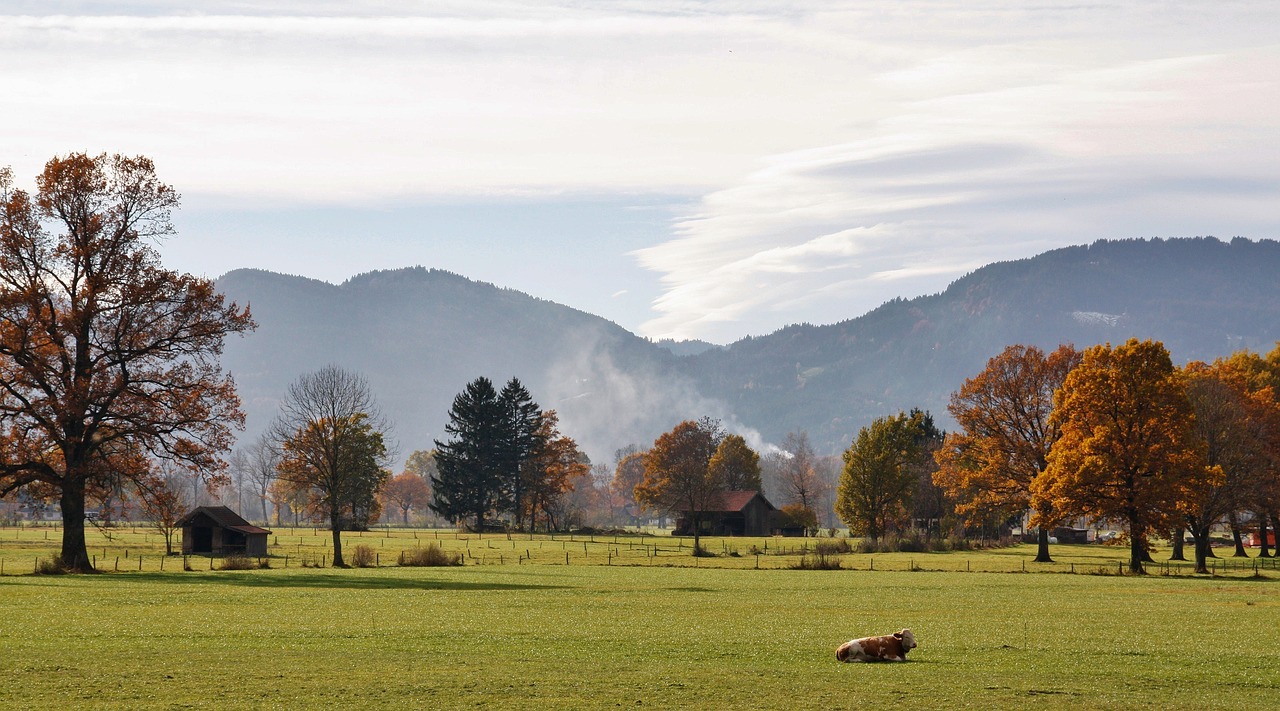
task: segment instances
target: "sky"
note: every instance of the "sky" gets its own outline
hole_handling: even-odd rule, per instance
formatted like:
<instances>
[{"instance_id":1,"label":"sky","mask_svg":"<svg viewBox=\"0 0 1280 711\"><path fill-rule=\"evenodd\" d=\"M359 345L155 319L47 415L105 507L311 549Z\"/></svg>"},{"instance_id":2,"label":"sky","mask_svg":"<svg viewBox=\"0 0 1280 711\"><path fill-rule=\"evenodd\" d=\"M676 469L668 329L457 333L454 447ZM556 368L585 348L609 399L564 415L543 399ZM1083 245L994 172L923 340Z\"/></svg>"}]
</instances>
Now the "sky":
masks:
<instances>
[{"instance_id":1,"label":"sky","mask_svg":"<svg viewBox=\"0 0 1280 711\"><path fill-rule=\"evenodd\" d=\"M184 195L175 235L160 246L168 266L211 277L246 266L340 282L365 271L418 265L440 268L599 314L645 336L727 342L797 323L830 323L860 315L891 299L933 293L981 265L1099 239L1201 236L1280 239L1280 2L1128 2L921 0L885 2L646 0L554 3L501 0L346 2L80 2L0 1L0 161L28 188L46 159L73 151L143 154L154 158L160 177Z\"/></svg>"}]
</instances>

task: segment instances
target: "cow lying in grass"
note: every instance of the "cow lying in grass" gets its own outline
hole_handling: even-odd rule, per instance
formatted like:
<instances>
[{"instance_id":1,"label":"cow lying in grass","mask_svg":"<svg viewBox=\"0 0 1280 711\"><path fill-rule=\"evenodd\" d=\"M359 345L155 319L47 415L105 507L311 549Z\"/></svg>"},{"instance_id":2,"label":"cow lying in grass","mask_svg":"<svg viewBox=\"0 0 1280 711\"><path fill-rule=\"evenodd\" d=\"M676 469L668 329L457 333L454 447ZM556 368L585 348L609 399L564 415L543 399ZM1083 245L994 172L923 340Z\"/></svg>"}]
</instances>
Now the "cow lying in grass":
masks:
<instances>
[{"instance_id":1,"label":"cow lying in grass","mask_svg":"<svg viewBox=\"0 0 1280 711\"><path fill-rule=\"evenodd\" d=\"M851 640L841 645L836 652L837 661L843 662L906 661L906 653L917 646L913 633L907 628L891 635L875 636Z\"/></svg>"}]
</instances>

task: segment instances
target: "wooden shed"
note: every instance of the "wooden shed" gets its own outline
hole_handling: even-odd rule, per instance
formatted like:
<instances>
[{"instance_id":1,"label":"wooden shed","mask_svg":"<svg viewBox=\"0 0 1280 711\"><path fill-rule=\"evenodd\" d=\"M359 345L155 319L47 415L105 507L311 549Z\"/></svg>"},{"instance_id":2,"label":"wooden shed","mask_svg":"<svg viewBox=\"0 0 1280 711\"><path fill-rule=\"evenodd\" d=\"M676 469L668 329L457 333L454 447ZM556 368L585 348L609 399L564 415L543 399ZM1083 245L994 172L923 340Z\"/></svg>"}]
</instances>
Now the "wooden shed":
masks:
<instances>
[{"instance_id":1,"label":"wooden shed","mask_svg":"<svg viewBox=\"0 0 1280 711\"><path fill-rule=\"evenodd\" d=\"M723 536L766 536L772 533L777 509L758 491L729 491L722 494L716 508L702 511L702 535ZM693 535L689 512L682 512L678 518L674 535Z\"/></svg>"},{"instance_id":2,"label":"wooden shed","mask_svg":"<svg viewBox=\"0 0 1280 711\"><path fill-rule=\"evenodd\" d=\"M250 524L226 506L202 506L194 509L176 523L183 530L182 544L183 554L229 555L238 554L254 557L265 557L267 553L267 538L271 531Z\"/></svg>"}]
</instances>

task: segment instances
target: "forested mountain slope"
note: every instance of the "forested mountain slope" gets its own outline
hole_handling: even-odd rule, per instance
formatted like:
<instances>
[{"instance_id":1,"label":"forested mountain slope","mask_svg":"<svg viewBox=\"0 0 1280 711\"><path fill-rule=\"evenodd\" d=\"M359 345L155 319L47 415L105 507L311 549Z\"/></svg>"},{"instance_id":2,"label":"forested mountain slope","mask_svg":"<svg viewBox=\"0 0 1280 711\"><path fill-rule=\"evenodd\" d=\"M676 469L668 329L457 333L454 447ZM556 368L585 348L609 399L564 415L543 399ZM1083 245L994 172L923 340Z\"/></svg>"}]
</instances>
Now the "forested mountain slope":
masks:
<instances>
[{"instance_id":1,"label":"forested mountain slope","mask_svg":"<svg viewBox=\"0 0 1280 711\"><path fill-rule=\"evenodd\" d=\"M1280 336L1280 242L1237 240L1226 243L1210 239L1108 241L1056 250L1029 259L988 265L956 281L944 293L907 300L897 298L862 316L827 326L797 325L720 348L704 344L653 344L604 319L561 305L438 270L414 268L364 274L339 285L254 270L236 270L219 279L219 288L236 302L251 304L258 331L228 343L224 363L240 384L252 436L269 422L287 385L300 374L331 363L366 374L393 424L404 455L441 437L451 400L471 379L485 374L498 384L519 376L542 406L559 410L564 432L578 439L596 461L608 461L617 446L647 443L682 419L711 414L756 443L779 442L788 431L805 429L821 452L839 452L872 418L912 407L929 408L948 427L945 405L951 392L1009 343L1029 343L1049 349L1068 341L1080 347L1135 337L1164 340L1176 362L1212 358L1242 347L1268 351Z\"/></svg>"},{"instance_id":2,"label":"forested mountain slope","mask_svg":"<svg viewBox=\"0 0 1280 711\"><path fill-rule=\"evenodd\" d=\"M790 429L806 429L818 447L832 451L846 447L856 430L875 417L913 407L930 408L944 426L950 423L944 409L951 392L1009 343L1027 343L1049 349L1066 342L1080 347L1134 337L1164 340L1176 362L1212 358L1242 347L1268 351L1280 337L1280 242L1238 239L1225 243L1212 238L1105 241L1051 251L1032 258L988 265L954 282L943 293L909 300L895 299L861 317L826 326L797 325L684 359L684 367L705 395L723 400L742 420L757 427L766 438L776 442Z\"/></svg>"},{"instance_id":3,"label":"forested mountain slope","mask_svg":"<svg viewBox=\"0 0 1280 711\"><path fill-rule=\"evenodd\" d=\"M608 321L577 310L439 270L414 268L363 274L339 285L256 270L237 270L218 279L218 288L237 302L250 304L259 329L246 337L228 341L223 364L236 378L249 420L247 433L251 436L269 424L288 385L299 375L331 363L366 375L394 427L403 452L430 447L432 438L445 439L444 426L453 397L477 376L488 376L500 387L509 377L520 377L543 407L559 409L567 432L600 450L629 435L655 438L684 399L696 404L692 386L682 382L674 370L676 356Z\"/></svg>"}]
</instances>

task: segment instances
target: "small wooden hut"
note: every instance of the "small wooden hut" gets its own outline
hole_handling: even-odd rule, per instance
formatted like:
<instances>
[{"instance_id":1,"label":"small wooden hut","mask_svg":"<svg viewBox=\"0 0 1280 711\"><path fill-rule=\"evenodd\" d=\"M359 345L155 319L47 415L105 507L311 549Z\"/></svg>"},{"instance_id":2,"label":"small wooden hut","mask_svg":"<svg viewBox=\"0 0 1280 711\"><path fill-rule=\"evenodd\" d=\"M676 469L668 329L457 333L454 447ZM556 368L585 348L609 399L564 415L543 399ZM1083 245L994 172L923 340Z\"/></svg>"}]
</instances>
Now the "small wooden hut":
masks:
<instances>
[{"instance_id":1,"label":"small wooden hut","mask_svg":"<svg viewBox=\"0 0 1280 711\"><path fill-rule=\"evenodd\" d=\"M227 555L238 554L253 557L265 557L267 553L267 538L271 531L250 524L226 506L202 506L194 509L176 523L183 530L182 547L184 554Z\"/></svg>"},{"instance_id":2,"label":"small wooden hut","mask_svg":"<svg viewBox=\"0 0 1280 711\"><path fill-rule=\"evenodd\" d=\"M758 491L729 491L721 493L717 507L701 511L702 535L723 536L766 536L771 534L775 523L777 509ZM693 535L689 512L682 512L678 517L675 535Z\"/></svg>"}]
</instances>

